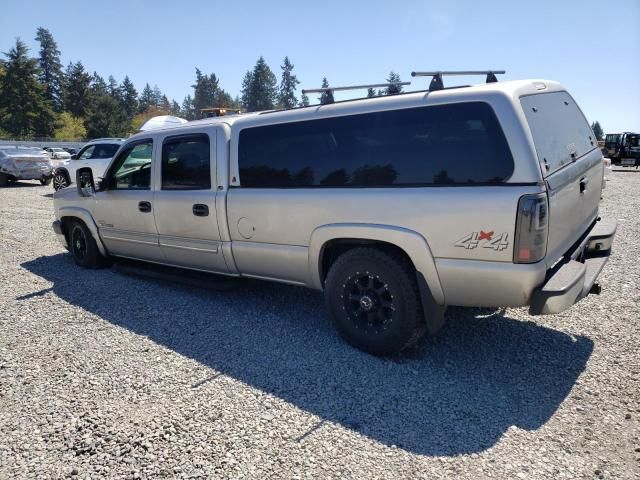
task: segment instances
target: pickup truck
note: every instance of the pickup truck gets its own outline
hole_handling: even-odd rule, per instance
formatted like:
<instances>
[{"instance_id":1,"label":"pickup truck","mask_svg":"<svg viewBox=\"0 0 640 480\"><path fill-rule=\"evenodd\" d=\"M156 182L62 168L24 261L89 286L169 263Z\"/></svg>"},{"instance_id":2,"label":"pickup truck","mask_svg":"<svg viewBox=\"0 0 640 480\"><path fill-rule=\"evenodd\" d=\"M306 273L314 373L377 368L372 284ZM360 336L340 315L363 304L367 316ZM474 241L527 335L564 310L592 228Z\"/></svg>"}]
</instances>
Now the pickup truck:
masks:
<instances>
[{"instance_id":1,"label":"pickup truck","mask_svg":"<svg viewBox=\"0 0 640 480\"><path fill-rule=\"evenodd\" d=\"M118 257L238 277L249 277L304 286L323 291L329 313L339 333L351 344L374 355L394 354L417 341L426 331L433 335L443 326L446 306L528 307L533 315L559 313L601 287L596 281L610 254L617 224L598 215L604 176L603 157L587 121L571 95L558 83L545 80L523 80L448 89L444 88L323 105L205 119L170 128L142 132L125 140L101 178L94 178L90 169L77 170L77 187L56 191L54 231L80 267L97 268Z\"/></svg>"}]
</instances>

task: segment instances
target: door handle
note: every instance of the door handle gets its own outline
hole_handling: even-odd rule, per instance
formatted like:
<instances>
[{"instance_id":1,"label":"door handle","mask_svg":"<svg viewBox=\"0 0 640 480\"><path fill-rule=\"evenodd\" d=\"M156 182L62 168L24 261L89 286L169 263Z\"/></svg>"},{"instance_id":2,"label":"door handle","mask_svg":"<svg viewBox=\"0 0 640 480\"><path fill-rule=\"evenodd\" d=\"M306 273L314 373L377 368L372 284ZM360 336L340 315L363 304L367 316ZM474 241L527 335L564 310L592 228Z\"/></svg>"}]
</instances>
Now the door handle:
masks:
<instances>
[{"instance_id":1,"label":"door handle","mask_svg":"<svg viewBox=\"0 0 640 480\"><path fill-rule=\"evenodd\" d=\"M580 191L581 194L585 192L587 187L588 181L589 180L585 178L581 178L580 181L579 187Z\"/></svg>"},{"instance_id":2,"label":"door handle","mask_svg":"<svg viewBox=\"0 0 640 480\"><path fill-rule=\"evenodd\" d=\"M209 208L207 205L203 204L194 204L192 208L192 211L195 216L208 216L209 214Z\"/></svg>"},{"instance_id":3,"label":"door handle","mask_svg":"<svg viewBox=\"0 0 640 480\"><path fill-rule=\"evenodd\" d=\"M152 208L151 203L147 201L140 201L138 205L138 208L140 212L146 213L151 212Z\"/></svg>"}]
</instances>

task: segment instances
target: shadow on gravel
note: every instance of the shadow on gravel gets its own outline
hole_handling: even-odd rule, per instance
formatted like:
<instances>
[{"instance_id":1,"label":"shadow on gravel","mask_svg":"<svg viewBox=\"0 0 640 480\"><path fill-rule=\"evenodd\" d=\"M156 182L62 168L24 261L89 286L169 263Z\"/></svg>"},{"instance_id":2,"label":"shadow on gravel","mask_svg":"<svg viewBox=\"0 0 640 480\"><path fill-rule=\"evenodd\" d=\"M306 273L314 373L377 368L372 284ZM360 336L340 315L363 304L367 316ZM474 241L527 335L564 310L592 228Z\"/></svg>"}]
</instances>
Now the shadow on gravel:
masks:
<instances>
[{"instance_id":1,"label":"shadow on gravel","mask_svg":"<svg viewBox=\"0 0 640 480\"><path fill-rule=\"evenodd\" d=\"M35 183L27 183L24 181L19 181L15 182L9 182L8 186L3 188L15 188L34 187L38 187L42 186L39 182Z\"/></svg>"},{"instance_id":2,"label":"shadow on gravel","mask_svg":"<svg viewBox=\"0 0 640 480\"><path fill-rule=\"evenodd\" d=\"M320 293L296 287L256 282L232 291L220 293L125 276L112 270L90 271L77 268L66 253L22 263L23 268L53 283L53 292L63 300L83 308L116 325L121 326L216 370L212 375L175 385L177 389L217 388L215 380L220 372L282 399L322 419L307 431L293 432L295 442L312 441L313 434L327 422L335 422L385 444L423 455L457 455L481 451L495 444L511 425L531 431L545 425L570 391L594 349L591 339L573 336L532 323L510 319L501 311L473 309L450 309L447 326L434 338L428 339L411 351L392 360L375 358L351 348L337 337L327 318Z\"/></svg>"}]
</instances>

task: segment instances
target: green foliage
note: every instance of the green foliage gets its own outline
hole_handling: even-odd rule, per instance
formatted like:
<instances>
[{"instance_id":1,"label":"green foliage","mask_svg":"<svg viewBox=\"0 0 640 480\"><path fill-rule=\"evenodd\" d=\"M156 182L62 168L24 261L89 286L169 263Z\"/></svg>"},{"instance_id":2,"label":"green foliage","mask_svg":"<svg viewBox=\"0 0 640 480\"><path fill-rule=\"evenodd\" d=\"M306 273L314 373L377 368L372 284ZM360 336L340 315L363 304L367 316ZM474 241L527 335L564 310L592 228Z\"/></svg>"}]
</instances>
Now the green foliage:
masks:
<instances>
[{"instance_id":1,"label":"green foliage","mask_svg":"<svg viewBox=\"0 0 640 480\"><path fill-rule=\"evenodd\" d=\"M154 91L150 86L147 82L138 100L138 114L147 111L151 106L155 106L155 102Z\"/></svg>"},{"instance_id":2,"label":"green foliage","mask_svg":"<svg viewBox=\"0 0 640 480\"><path fill-rule=\"evenodd\" d=\"M90 138L109 137L122 137L127 135L129 130L129 121L123 108L120 102L107 94L101 94L95 98L90 112L85 122L87 136Z\"/></svg>"},{"instance_id":3,"label":"green foliage","mask_svg":"<svg viewBox=\"0 0 640 480\"><path fill-rule=\"evenodd\" d=\"M604 132L599 122L597 121L596 121L591 124L591 127L595 135L597 140L600 141L604 139Z\"/></svg>"},{"instance_id":4,"label":"green foliage","mask_svg":"<svg viewBox=\"0 0 640 480\"><path fill-rule=\"evenodd\" d=\"M389 95L393 95L398 94L402 92L402 85L390 85L386 87L384 94ZM396 83L396 84L401 82L400 75L393 71L391 71L388 78L386 80L389 84Z\"/></svg>"},{"instance_id":5,"label":"green foliage","mask_svg":"<svg viewBox=\"0 0 640 480\"><path fill-rule=\"evenodd\" d=\"M120 92L120 99L128 118L132 118L136 113L138 109L138 94L133 84L130 80L128 76L125 77L119 88Z\"/></svg>"},{"instance_id":6,"label":"green foliage","mask_svg":"<svg viewBox=\"0 0 640 480\"><path fill-rule=\"evenodd\" d=\"M184 98L181 109L181 114L184 119L189 120L195 120L195 110L193 100L191 96L192 95L188 95Z\"/></svg>"},{"instance_id":7,"label":"green foliage","mask_svg":"<svg viewBox=\"0 0 640 480\"><path fill-rule=\"evenodd\" d=\"M84 124L81 118L74 117L68 112L62 112L57 117L55 126L56 126L54 135L57 140L69 140L77 141L85 138L87 134Z\"/></svg>"},{"instance_id":8,"label":"green foliage","mask_svg":"<svg viewBox=\"0 0 640 480\"><path fill-rule=\"evenodd\" d=\"M290 62L288 57L284 57L284 63L281 67L282 73L278 97L278 105L283 108L294 108L298 102L295 93L298 84L300 83L296 76L292 74L292 72L294 65Z\"/></svg>"},{"instance_id":9,"label":"green foliage","mask_svg":"<svg viewBox=\"0 0 640 480\"><path fill-rule=\"evenodd\" d=\"M372 98L377 96L377 94L374 88L368 88L367 91L367 96L368 98Z\"/></svg>"},{"instance_id":10,"label":"green foliage","mask_svg":"<svg viewBox=\"0 0 640 480\"><path fill-rule=\"evenodd\" d=\"M40 43L39 60L40 73L39 74L39 80L45 87L45 97L53 107L56 112L61 112L64 106L63 83L64 78L60 58L60 52L52 35L46 28L39 27L35 39Z\"/></svg>"},{"instance_id":11,"label":"green foliage","mask_svg":"<svg viewBox=\"0 0 640 480\"><path fill-rule=\"evenodd\" d=\"M67 67L65 77L66 78L65 87L64 106L66 111L69 111L73 116L80 117L85 117L89 111L91 100L91 96L90 87L92 79L90 75L86 72L82 63L79 61L74 64L70 62Z\"/></svg>"},{"instance_id":12,"label":"green foliage","mask_svg":"<svg viewBox=\"0 0 640 480\"><path fill-rule=\"evenodd\" d=\"M309 106L310 103L309 98L306 94L302 93L300 103L299 101L299 106L304 107Z\"/></svg>"},{"instance_id":13,"label":"green foliage","mask_svg":"<svg viewBox=\"0 0 640 480\"><path fill-rule=\"evenodd\" d=\"M45 99L45 88L38 80L39 68L35 59L28 57L28 49L22 41L17 38L15 46L6 55L7 59L4 65L5 70L0 95L0 111L2 115L0 127L12 135L21 137L40 136L48 136L52 134L54 129L54 116L51 104Z\"/></svg>"},{"instance_id":14,"label":"green foliage","mask_svg":"<svg viewBox=\"0 0 640 480\"><path fill-rule=\"evenodd\" d=\"M275 75L266 63L262 55L256 63L252 72L247 72L243 81L242 99L244 108L249 112L267 110L273 109L277 98L277 80Z\"/></svg>"},{"instance_id":15,"label":"green foliage","mask_svg":"<svg viewBox=\"0 0 640 480\"><path fill-rule=\"evenodd\" d=\"M323 92L319 98L320 104L324 105L334 103L334 99L333 92L332 90L328 90L330 91ZM329 88L329 83L326 77L323 77L321 88Z\"/></svg>"}]
</instances>

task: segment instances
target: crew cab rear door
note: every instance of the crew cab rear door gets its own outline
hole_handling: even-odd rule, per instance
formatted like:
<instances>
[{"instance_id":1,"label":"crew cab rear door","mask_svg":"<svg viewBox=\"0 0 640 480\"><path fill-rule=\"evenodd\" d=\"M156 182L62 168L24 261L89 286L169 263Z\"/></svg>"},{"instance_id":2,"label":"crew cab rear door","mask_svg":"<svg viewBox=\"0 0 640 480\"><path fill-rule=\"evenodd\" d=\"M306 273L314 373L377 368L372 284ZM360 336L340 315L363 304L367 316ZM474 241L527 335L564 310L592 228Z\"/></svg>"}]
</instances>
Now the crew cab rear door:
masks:
<instances>
[{"instance_id":1,"label":"crew cab rear door","mask_svg":"<svg viewBox=\"0 0 640 480\"><path fill-rule=\"evenodd\" d=\"M549 265L555 263L583 234L597 217L604 171L601 151L597 147L595 136L581 111L571 96L564 91L523 96L521 103L531 131L543 175L547 185L549 204L549 231L546 260Z\"/></svg>"}]
</instances>

